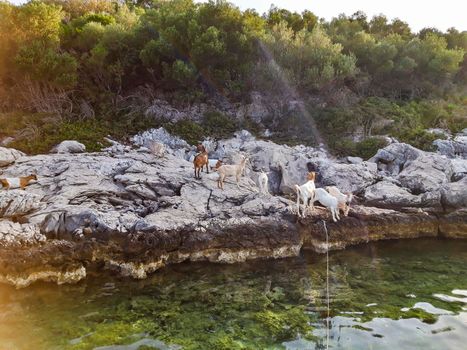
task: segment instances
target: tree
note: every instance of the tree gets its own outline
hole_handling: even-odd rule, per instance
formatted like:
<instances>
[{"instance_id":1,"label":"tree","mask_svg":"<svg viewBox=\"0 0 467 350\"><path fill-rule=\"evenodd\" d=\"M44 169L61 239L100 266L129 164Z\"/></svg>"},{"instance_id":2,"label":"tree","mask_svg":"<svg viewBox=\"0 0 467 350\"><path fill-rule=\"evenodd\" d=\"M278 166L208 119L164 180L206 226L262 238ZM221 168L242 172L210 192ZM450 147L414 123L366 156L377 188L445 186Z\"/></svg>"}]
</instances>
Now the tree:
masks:
<instances>
[{"instance_id":1,"label":"tree","mask_svg":"<svg viewBox=\"0 0 467 350\"><path fill-rule=\"evenodd\" d=\"M276 62L284 71L290 81L302 90L319 90L330 84L338 84L345 79L353 76L356 72L354 56L342 54L342 45L333 43L323 30L318 25L310 32L304 29L294 35L293 31L285 22L281 22L271 30L265 41L267 48Z\"/></svg>"},{"instance_id":2,"label":"tree","mask_svg":"<svg viewBox=\"0 0 467 350\"><path fill-rule=\"evenodd\" d=\"M71 102L69 98L69 93L75 85L76 79L77 63L71 55L60 51L60 37L61 21L64 15L60 7L49 5L39 1L32 1L22 6L10 8L2 6L3 11L8 11L9 20L1 26L4 51L2 55L5 68L1 77L2 82L9 82L9 95L15 95L22 105L26 108L38 111L59 114L71 111Z\"/></svg>"}]
</instances>

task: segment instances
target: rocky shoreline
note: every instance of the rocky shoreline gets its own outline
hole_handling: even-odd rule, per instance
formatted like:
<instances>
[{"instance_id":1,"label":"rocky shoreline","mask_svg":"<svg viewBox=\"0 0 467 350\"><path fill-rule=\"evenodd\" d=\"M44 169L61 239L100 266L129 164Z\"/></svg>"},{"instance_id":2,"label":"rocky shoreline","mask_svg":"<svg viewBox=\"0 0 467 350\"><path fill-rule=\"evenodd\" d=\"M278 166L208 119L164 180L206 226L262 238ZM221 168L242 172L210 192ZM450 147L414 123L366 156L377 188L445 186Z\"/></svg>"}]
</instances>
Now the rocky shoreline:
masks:
<instances>
[{"instance_id":1,"label":"rocky shoreline","mask_svg":"<svg viewBox=\"0 0 467 350\"><path fill-rule=\"evenodd\" d=\"M0 282L22 287L39 280L61 283L73 283L85 278L87 269L108 269L124 276L142 278L168 264L191 261L231 263L260 258L278 258L298 255L301 249L310 249L317 252L326 252L326 228L329 236L329 249L343 249L348 246L377 240L425 237L467 238L467 159L417 150L409 145L394 143L381 150L369 161L354 160L350 162L331 158L322 150L304 146L290 147L256 139L246 132L241 132L234 138L217 142L207 140L206 145L213 157L235 162L239 152L250 154L252 166L242 178L240 190L230 181L225 184L225 192L216 188L216 173L202 173L202 180L195 180L191 163L187 160L193 151L184 141L170 136L162 130L155 130L135 137L133 146L124 146L117 143L100 153L56 154L28 156L6 149L0 149L1 177L20 176L35 172L39 180L25 190L0 191ZM352 191L358 199L351 209L349 216L336 223L331 221L328 212L321 207L305 219L298 219L294 213L295 197L290 195L294 184L303 182L309 168L317 169L321 175L317 186L336 185L344 191ZM262 168L269 172L271 195L259 194L256 182L258 171ZM166 154L157 156L150 152L150 143L156 141L165 144Z\"/></svg>"}]
</instances>

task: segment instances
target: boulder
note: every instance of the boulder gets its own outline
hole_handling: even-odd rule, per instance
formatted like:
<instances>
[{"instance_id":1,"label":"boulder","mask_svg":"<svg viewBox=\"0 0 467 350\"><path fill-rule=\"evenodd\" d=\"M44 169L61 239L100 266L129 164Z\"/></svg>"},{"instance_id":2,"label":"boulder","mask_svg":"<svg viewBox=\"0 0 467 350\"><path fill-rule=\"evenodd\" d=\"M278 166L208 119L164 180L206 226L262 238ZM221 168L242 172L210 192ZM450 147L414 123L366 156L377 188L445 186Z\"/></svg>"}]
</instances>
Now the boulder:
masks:
<instances>
[{"instance_id":1,"label":"boulder","mask_svg":"<svg viewBox=\"0 0 467 350\"><path fill-rule=\"evenodd\" d=\"M391 182L386 181L382 181L377 183L366 188L363 196L366 203L370 205L382 206L386 206L390 207L395 206L417 206L421 204L420 197L412 194L406 189L398 186Z\"/></svg>"},{"instance_id":2,"label":"boulder","mask_svg":"<svg viewBox=\"0 0 467 350\"><path fill-rule=\"evenodd\" d=\"M451 159L451 163L453 171L453 174L451 180L453 181L457 181L463 178L467 175L467 159L457 158L453 158L455 159Z\"/></svg>"},{"instance_id":3,"label":"boulder","mask_svg":"<svg viewBox=\"0 0 467 350\"><path fill-rule=\"evenodd\" d=\"M440 207L440 195L439 191L430 192L418 195L415 195L405 188L399 186L395 183L387 180L384 180L366 188L363 196L366 204L381 207L399 208L404 207Z\"/></svg>"},{"instance_id":4,"label":"boulder","mask_svg":"<svg viewBox=\"0 0 467 350\"><path fill-rule=\"evenodd\" d=\"M397 178L403 186L409 189L414 194L418 194L438 190L444 184L450 182L453 171L451 161L445 157L434 154L424 154L417 157L416 159L406 162L403 169L399 174Z\"/></svg>"},{"instance_id":5,"label":"boulder","mask_svg":"<svg viewBox=\"0 0 467 350\"><path fill-rule=\"evenodd\" d=\"M77 141L71 140L65 140L60 143L54 147L51 151L51 153L59 153L63 154L72 153L82 153L86 151L86 149L85 145Z\"/></svg>"},{"instance_id":6,"label":"boulder","mask_svg":"<svg viewBox=\"0 0 467 350\"><path fill-rule=\"evenodd\" d=\"M186 148L187 150L191 146L184 140L167 132L163 127L156 129L151 129L141 133L131 138L132 143L136 145L136 146L145 147L149 149L154 142L157 142L163 144L169 148L173 150L181 149Z\"/></svg>"},{"instance_id":7,"label":"boulder","mask_svg":"<svg viewBox=\"0 0 467 350\"><path fill-rule=\"evenodd\" d=\"M19 151L15 149L10 148L0 147L0 167L8 166L9 165L15 162L16 160L25 155L24 153Z\"/></svg>"},{"instance_id":8,"label":"boulder","mask_svg":"<svg viewBox=\"0 0 467 350\"><path fill-rule=\"evenodd\" d=\"M358 164L363 162L364 160L360 157L355 157L349 156L347 157L346 158L347 162L351 164Z\"/></svg>"},{"instance_id":9,"label":"boulder","mask_svg":"<svg viewBox=\"0 0 467 350\"><path fill-rule=\"evenodd\" d=\"M369 162L373 162L377 164L378 170L393 176L397 175L404 169L405 165L408 161L414 160L424 153L424 152L410 145L403 143L393 143L380 150L379 149L376 155L369 159Z\"/></svg>"},{"instance_id":10,"label":"boulder","mask_svg":"<svg viewBox=\"0 0 467 350\"><path fill-rule=\"evenodd\" d=\"M319 168L319 171L322 178L322 186L336 186L343 192L347 192L360 193L367 187L375 183L379 178L377 171L376 165L373 163L365 161L357 164L350 164L336 163L329 161L323 163Z\"/></svg>"},{"instance_id":11,"label":"boulder","mask_svg":"<svg viewBox=\"0 0 467 350\"><path fill-rule=\"evenodd\" d=\"M441 189L441 202L445 208L467 208L467 177L463 177L460 181L445 184Z\"/></svg>"},{"instance_id":12,"label":"boulder","mask_svg":"<svg viewBox=\"0 0 467 350\"><path fill-rule=\"evenodd\" d=\"M452 139L444 140L438 139L432 142L437 149L437 152L450 158L460 157L467 160L467 136L460 135Z\"/></svg>"},{"instance_id":13,"label":"boulder","mask_svg":"<svg viewBox=\"0 0 467 350\"><path fill-rule=\"evenodd\" d=\"M446 139L451 137L452 136L449 130L444 129L440 128L430 128L426 130L429 133L436 135L440 137L446 138Z\"/></svg>"},{"instance_id":14,"label":"boulder","mask_svg":"<svg viewBox=\"0 0 467 350\"><path fill-rule=\"evenodd\" d=\"M109 138L104 138L105 141L111 145L101 150L110 154L123 154L127 152L131 151L131 147L126 145L124 145L117 141L113 140Z\"/></svg>"}]
</instances>

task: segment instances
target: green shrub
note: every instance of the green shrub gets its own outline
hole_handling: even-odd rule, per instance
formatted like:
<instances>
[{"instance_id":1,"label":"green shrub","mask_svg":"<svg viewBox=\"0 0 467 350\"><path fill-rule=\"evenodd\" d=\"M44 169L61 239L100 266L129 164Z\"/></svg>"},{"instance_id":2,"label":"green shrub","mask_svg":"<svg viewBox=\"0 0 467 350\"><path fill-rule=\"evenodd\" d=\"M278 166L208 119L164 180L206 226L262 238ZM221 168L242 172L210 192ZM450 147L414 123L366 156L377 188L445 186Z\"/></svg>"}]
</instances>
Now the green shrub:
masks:
<instances>
[{"instance_id":1,"label":"green shrub","mask_svg":"<svg viewBox=\"0 0 467 350\"><path fill-rule=\"evenodd\" d=\"M236 123L229 117L217 111L210 111L205 114L203 120L201 124L204 130L205 135L214 137L219 138L223 138L230 137L236 131L237 127Z\"/></svg>"},{"instance_id":2,"label":"green shrub","mask_svg":"<svg viewBox=\"0 0 467 350\"><path fill-rule=\"evenodd\" d=\"M435 149L434 144L433 146L433 141L440 138L440 135L427 132L426 130L419 128L414 129L405 129L400 132L396 136L399 140L399 141L407 143L413 146L422 150L429 151L434 151Z\"/></svg>"},{"instance_id":3,"label":"green shrub","mask_svg":"<svg viewBox=\"0 0 467 350\"><path fill-rule=\"evenodd\" d=\"M37 126L30 125L29 127L22 130L35 130L30 134L23 131L24 137L20 136L11 143L10 146L30 154L45 153L49 152L55 145L65 140L75 140L82 143L86 146L87 151L99 151L105 144L103 138L108 135L108 129L96 120L88 120L90 121L64 122L51 122Z\"/></svg>"},{"instance_id":4,"label":"green shrub","mask_svg":"<svg viewBox=\"0 0 467 350\"><path fill-rule=\"evenodd\" d=\"M198 124L188 119L184 119L179 121L175 123L170 123L163 126L167 129L167 131L182 138L191 144L196 144L200 142L205 136L205 132L203 128Z\"/></svg>"},{"instance_id":5,"label":"green shrub","mask_svg":"<svg viewBox=\"0 0 467 350\"><path fill-rule=\"evenodd\" d=\"M354 155L362 158L365 159L371 158L374 154L375 155L378 150L387 146L387 142L384 139L375 137L371 137L364 140L355 144L355 151Z\"/></svg>"},{"instance_id":6,"label":"green shrub","mask_svg":"<svg viewBox=\"0 0 467 350\"><path fill-rule=\"evenodd\" d=\"M348 139L342 138L340 139L335 139L328 143L328 146L333 153L338 156L341 156L356 155L356 143L353 141Z\"/></svg>"}]
</instances>

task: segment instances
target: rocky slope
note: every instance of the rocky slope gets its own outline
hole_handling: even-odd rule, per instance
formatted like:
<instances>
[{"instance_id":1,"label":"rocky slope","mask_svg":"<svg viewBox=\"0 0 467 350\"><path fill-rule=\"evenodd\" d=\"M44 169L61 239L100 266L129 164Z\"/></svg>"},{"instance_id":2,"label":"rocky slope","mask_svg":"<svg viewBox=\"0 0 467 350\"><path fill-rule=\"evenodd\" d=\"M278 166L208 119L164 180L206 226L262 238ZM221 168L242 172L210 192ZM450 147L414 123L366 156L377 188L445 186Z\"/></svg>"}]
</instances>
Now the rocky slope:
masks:
<instances>
[{"instance_id":1,"label":"rocky slope","mask_svg":"<svg viewBox=\"0 0 467 350\"><path fill-rule=\"evenodd\" d=\"M101 153L61 153L29 157L10 149L0 148L1 178L37 173L39 181L25 190L0 191L0 281L22 287L38 280L55 281L59 283L74 282L84 278L89 268L107 268L123 275L141 278L169 263L203 260L230 263L256 258L276 258L297 255L302 247L320 252L326 250L326 228L329 235L329 249L337 249L371 240L428 236L467 238L467 176L467 160L460 158L451 159L444 155L423 152L405 144L395 143L380 151L368 162L355 161L351 164L331 158L322 150L302 146L290 147L256 139L246 132L240 132L235 138L218 142L206 141L211 156L235 163L240 152L250 155L251 164L240 184L240 190L230 179L223 192L216 187L217 173L203 174L201 180L194 180L192 164L187 159L195 152L185 141L170 136L163 130L154 130L135 137L133 146L114 145ZM307 172L312 169L319 171L318 186L336 185L344 191L351 191L359 198L347 217L336 223L330 221L328 212L319 207L309 218L298 220L294 214L295 196L290 196L294 184L303 183ZM262 167L269 173L271 195L259 194L256 184L257 174ZM165 156L156 156L148 150L155 141L165 144Z\"/></svg>"}]
</instances>

